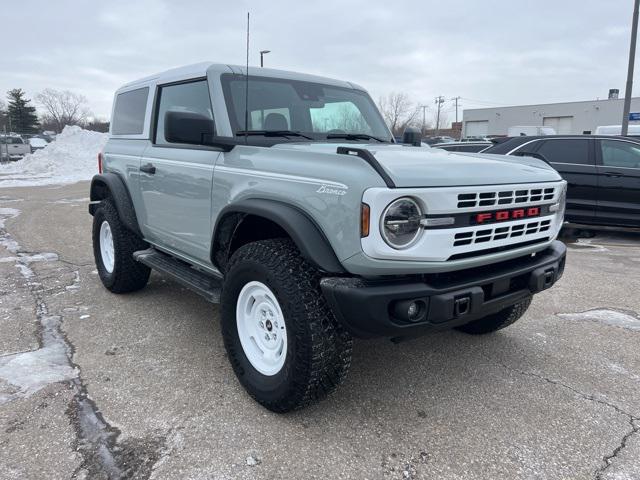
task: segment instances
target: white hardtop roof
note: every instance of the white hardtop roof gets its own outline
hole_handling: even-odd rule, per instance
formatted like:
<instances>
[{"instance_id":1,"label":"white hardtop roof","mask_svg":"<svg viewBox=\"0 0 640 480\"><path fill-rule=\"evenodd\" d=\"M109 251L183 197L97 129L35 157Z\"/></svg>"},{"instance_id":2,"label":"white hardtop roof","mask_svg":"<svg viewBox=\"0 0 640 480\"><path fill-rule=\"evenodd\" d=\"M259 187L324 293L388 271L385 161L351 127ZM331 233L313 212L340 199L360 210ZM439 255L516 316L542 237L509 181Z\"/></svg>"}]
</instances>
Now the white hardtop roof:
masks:
<instances>
[{"instance_id":1,"label":"white hardtop roof","mask_svg":"<svg viewBox=\"0 0 640 480\"><path fill-rule=\"evenodd\" d=\"M170 69L166 71L130 82L122 86L119 90L127 90L133 87L149 84L161 84L193 78L203 77L209 74L216 74L229 73L244 74L247 68L243 66L207 62L203 62L186 66ZM275 78L279 78L305 81L330 85L346 88L352 88L365 91L365 89L353 83L319 76L283 70L257 67L249 67L249 82L252 76L265 76Z\"/></svg>"}]
</instances>

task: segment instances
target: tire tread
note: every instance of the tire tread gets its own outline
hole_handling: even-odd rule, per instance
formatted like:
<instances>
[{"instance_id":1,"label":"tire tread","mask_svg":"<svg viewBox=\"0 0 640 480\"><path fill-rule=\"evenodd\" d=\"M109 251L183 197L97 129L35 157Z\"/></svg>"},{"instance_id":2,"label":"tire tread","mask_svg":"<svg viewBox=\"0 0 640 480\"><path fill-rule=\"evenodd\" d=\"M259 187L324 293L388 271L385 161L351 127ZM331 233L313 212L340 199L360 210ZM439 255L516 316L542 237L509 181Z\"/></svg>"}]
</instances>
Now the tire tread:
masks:
<instances>
[{"instance_id":1,"label":"tire tread","mask_svg":"<svg viewBox=\"0 0 640 480\"><path fill-rule=\"evenodd\" d=\"M291 367L294 371L292 392L287 397L274 402L267 402L263 399L258 398L249 390L254 399L272 411L284 412L304 407L329 395L342 383L350 367L353 342L351 335L340 325L329 308L320 290L320 273L302 258L294 243L287 239L270 239L247 244L236 251L229 262L227 272L233 276L235 267L245 262L256 262L266 267L275 283L284 291L284 298L279 298L280 304L285 303L289 316L296 320L286 319L288 331L296 337L296 356ZM227 334L223 332L228 351L235 371L239 378L238 363L231 358L236 353L227 340ZM222 291L223 304L236 299L225 299L225 290ZM235 303L226 307L232 310L235 319Z\"/></svg>"},{"instance_id":2,"label":"tire tread","mask_svg":"<svg viewBox=\"0 0 640 480\"><path fill-rule=\"evenodd\" d=\"M106 288L114 293L130 293L141 289L147 284L150 274L150 268L134 260L133 252L148 248L148 244L123 224L120 219L116 208L111 199L104 199L94 214L93 229L93 236L94 254L99 275ZM99 236L100 227L103 220L107 220L111 228L116 255L114 269L110 275L103 267L100 255Z\"/></svg>"},{"instance_id":3,"label":"tire tread","mask_svg":"<svg viewBox=\"0 0 640 480\"><path fill-rule=\"evenodd\" d=\"M513 324L524 315L530 305L532 300L532 295L523 300L494 314L482 318L456 328L456 329L469 334L478 335L490 333L503 329Z\"/></svg>"}]
</instances>

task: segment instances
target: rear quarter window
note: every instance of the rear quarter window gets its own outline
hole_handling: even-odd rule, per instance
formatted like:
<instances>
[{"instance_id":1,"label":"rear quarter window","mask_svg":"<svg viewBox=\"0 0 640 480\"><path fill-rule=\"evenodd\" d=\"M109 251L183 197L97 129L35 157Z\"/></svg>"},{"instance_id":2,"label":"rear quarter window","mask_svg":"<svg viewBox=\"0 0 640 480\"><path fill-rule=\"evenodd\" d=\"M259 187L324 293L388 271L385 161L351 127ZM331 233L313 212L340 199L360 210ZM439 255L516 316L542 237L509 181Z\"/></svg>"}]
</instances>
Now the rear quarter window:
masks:
<instances>
[{"instance_id":1,"label":"rear quarter window","mask_svg":"<svg viewBox=\"0 0 640 480\"><path fill-rule=\"evenodd\" d=\"M522 145L527 141L517 138L511 139L491 145L487 151L482 153L503 154L507 154Z\"/></svg>"},{"instance_id":2,"label":"rear quarter window","mask_svg":"<svg viewBox=\"0 0 640 480\"><path fill-rule=\"evenodd\" d=\"M589 154L589 140L585 139L554 139L543 141L536 153L542 155L545 159L551 163L563 163L587 165L593 164Z\"/></svg>"},{"instance_id":3,"label":"rear quarter window","mask_svg":"<svg viewBox=\"0 0 640 480\"><path fill-rule=\"evenodd\" d=\"M145 87L138 89L129 91L118 94L116 97L111 133L115 135L138 135L143 133L146 109L149 92L149 87Z\"/></svg>"}]
</instances>

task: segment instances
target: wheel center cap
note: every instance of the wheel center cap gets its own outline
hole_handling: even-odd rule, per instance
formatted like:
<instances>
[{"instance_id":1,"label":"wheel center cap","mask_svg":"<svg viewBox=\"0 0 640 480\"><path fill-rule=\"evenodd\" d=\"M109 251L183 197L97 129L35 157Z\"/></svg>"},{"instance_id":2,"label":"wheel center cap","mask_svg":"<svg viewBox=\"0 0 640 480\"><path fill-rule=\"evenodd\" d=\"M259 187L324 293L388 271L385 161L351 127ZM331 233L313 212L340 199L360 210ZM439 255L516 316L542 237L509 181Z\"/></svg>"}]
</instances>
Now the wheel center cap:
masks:
<instances>
[{"instance_id":1,"label":"wheel center cap","mask_svg":"<svg viewBox=\"0 0 640 480\"><path fill-rule=\"evenodd\" d=\"M272 322L269 320L268 319L265 323L266 329L269 331L271 331L273 328Z\"/></svg>"}]
</instances>

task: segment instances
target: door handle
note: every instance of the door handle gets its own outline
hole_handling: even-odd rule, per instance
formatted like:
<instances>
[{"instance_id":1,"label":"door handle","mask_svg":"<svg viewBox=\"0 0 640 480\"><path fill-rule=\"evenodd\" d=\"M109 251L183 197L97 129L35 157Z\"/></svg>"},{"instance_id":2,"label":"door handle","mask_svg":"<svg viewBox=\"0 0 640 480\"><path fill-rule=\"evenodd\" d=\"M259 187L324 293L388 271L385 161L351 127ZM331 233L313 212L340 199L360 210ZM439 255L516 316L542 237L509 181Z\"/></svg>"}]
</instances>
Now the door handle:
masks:
<instances>
[{"instance_id":1,"label":"door handle","mask_svg":"<svg viewBox=\"0 0 640 480\"><path fill-rule=\"evenodd\" d=\"M617 172L604 172L604 174L608 177L613 177L615 178L622 177L622 174L621 174Z\"/></svg>"},{"instance_id":2,"label":"door handle","mask_svg":"<svg viewBox=\"0 0 640 480\"><path fill-rule=\"evenodd\" d=\"M147 164L140 167L140 171L148 174L152 175L156 173L156 167L150 163L147 163Z\"/></svg>"}]
</instances>

